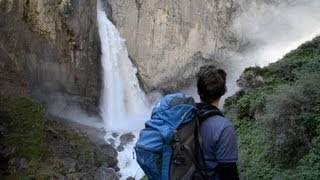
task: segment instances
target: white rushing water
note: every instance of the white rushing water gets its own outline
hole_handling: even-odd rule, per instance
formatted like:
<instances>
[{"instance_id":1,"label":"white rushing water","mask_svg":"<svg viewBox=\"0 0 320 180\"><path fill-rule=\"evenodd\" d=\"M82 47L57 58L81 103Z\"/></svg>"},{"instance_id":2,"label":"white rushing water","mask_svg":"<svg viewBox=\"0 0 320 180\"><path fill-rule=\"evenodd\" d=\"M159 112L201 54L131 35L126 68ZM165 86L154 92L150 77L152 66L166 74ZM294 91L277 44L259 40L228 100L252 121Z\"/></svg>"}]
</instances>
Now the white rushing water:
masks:
<instances>
[{"instance_id":1,"label":"white rushing water","mask_svg":"<svg viewBox=\"0 0 320 180\"><path fill-rule=\"evenodd\" d=\"M101 59L103 71L103 90L101 99L100 110L104 123L104 127L107 132L105 138L107 142L109 138L115 140L114 148L120 145L119 135L116 139L112 136L112 132L116 132L120 134L126 132L132 132L135 136L134 141L125 145L123 151L118 152L118 166L120 169L121 180L131 176L140 179L144 174L134 158L133 148L138 136L139 132L143 127L144 123L150 115L150 107L147 103L145 95L141 89L140 89L138 80L136 76L137 70L134 66L129 58L124 42L115 26L108 20L106 14L101 5L101 1L98 1L97 10L97 14L99 33L101 41L101 46L102 54Z\"/></svg>"},{"instance_id":2,"label":"white rushing water","mask_svg":"<svg viewBox=\"0 0 320 180\"><path fill-rule=\"evenodd\" d=\"M132 63L128 56L128 53L124 43L124 39L121 38L119 33L115 26L108 20L105 11L101 7L101 3L98 1L97 13L99 32L101 43L102 54L101 59L103 70L103 90L100 107L102 117L104 121L106 130L111 131L128 131L141 129L145 120L149 108L146 101L145 95L140 88L138 80L136 76L137 70Z\"/></svg>"}]
</instances>

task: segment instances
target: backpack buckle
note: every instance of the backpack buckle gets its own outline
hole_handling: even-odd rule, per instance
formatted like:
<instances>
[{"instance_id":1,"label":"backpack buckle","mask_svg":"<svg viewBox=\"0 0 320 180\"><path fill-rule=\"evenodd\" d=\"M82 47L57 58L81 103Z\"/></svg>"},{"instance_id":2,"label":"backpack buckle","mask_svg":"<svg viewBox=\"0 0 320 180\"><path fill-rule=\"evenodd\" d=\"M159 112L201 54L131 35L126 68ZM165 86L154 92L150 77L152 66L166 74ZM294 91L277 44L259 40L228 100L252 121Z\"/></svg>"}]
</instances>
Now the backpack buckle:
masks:
<instances>
[{"instance_id":1,"label":"backpack buckle","mask_svg":"<svg viewBox=\"0 0 320 180\"><path fill-rule=\"evenodd\" d=\"M176 142L180 142L181 140L180 133L176 132L175 132L173 136L173 140Z\"/></svg>"},{"instance_id":2,"label":"backpack buckle","mask_svg":"<svg viewBox=\"0 0 320 180\"><path fill-rule=\"evenodd\" d=\"M185 157L181 156L176 156L174 160L174 163L180 165L185 165L186 163Z\"/></svg>"}]
</instances>

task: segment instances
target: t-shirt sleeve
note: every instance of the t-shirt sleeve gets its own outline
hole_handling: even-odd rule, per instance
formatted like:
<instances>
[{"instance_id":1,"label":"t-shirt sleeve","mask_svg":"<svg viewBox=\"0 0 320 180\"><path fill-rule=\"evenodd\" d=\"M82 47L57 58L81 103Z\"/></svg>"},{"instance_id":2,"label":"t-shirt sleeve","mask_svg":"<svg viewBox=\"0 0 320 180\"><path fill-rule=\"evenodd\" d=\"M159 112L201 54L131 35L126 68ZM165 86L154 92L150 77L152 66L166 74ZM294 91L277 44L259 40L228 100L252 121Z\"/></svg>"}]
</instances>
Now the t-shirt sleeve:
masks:
<instances>
[{"instance_id":1,"label":"t-shirt sleeve","mask_svg":"<svg viewBox=\"0 0 320 180\"><path fill-rule=\"evenodd\" d=\"M238 159L238 152L237 139L236 132L234 126L227 126L227 127L223 129L218 139L216 148L216 158L218 162L223 163L236 162Z\"/></svg>"}]
</instances>

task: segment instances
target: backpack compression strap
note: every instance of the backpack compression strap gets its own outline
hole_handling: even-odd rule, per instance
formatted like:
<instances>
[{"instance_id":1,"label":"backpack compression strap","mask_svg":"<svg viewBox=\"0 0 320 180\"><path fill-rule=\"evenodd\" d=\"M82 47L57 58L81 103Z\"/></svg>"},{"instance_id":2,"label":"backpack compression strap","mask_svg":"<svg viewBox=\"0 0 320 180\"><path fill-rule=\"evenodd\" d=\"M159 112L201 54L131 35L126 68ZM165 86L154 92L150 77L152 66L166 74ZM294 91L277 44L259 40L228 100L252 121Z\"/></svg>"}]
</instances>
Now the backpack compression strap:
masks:
<instances>
[{"instance_id":1,"label":"backpack compression strap","mask_svg":"<svg viewBox=\"0 0 320 180\"><path fill-rule=\"evenodd\" d=\"M204 173L205 174L201 173L201 176L209 177L207 175L207 169L205 160L203 150L203 141L200 132L200 124L206 119L212 116L218 115L224 117L224 116L220 110L216 107L209 104L197 104L198 108L198 115L196 119L197 123L196 132L198 144L199 144L201 157L203 162L204 168L205 169Z\"/></svg>"}]
</instances>

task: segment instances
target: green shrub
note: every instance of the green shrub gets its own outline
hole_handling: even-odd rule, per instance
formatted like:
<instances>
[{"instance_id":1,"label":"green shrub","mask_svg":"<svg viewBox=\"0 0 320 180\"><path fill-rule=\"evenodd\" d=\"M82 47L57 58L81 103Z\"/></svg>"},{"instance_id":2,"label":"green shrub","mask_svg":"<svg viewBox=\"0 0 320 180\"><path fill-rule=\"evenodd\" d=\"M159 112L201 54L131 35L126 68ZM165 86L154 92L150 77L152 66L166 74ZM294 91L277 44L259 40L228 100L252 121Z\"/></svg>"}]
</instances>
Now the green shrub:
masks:
<instances>
[{"instance_id":1,"label":"green shrub","mask_svg":"<svg viewBox=\"0 0 320 180\"><path fill-rule=\"evenodd\" d=\"M74 130L64 130L63 133L64 137L70 142L71 147L72 147L75 149L77 153L76 153L78 157L77 158L80 162L85 163L91 162L89 163L92 164L93 164L94 160L94 153L93 146L88 139L84 137L78 133L73 131Z\"/></svg>"},{"instance_id":2,"label":"green shrub","mask_svg":"<svg viewBox=\"0 0 320 180\"><path fill-rule=\"evenodd\" d=\"M8 110L8 114L10 119L7 123L8 133L9 131L7 144L16 146L17 152L19 156L24 157L29 160L34 159L39 159L47 151L44 144L45 132L45 123L44 112L42 106L37 102L26 97L22 97L15 101L10 104Z\"/></svg>"},{"instance_id":3,"label":"green shrub","mask_svg":"<svg viewBox=\"0 0 320 180\"><path fill-rule=\"evenodd\" d=\"M299 173L298 172L295 176L296 179L308 179L306 180L320 179L320 150L319 152L320 146L320 136L317 137L313 139L309 153L301 160L302 162L302 163L297 169Z\"/></svg>"},{"instance_id":4,"label":"green shrub","mask_svg":"<svg viewBox=\"0 0 320 180\"><path fill-rule=\"evenodd\" d=\"M234 96L227 99L225 105L224 110L227 117L233 118L237 131L239 142L240 151L239 168L241 179L319 179L320 159L320 76L320 36L311 41L302 45L297 49L288 54L281 60L263 68L247 68L263 78L264 84L260 86L245 91L241 91ZM245 78L243 84L248 84Z\"/></svg>"}]
</instances>

